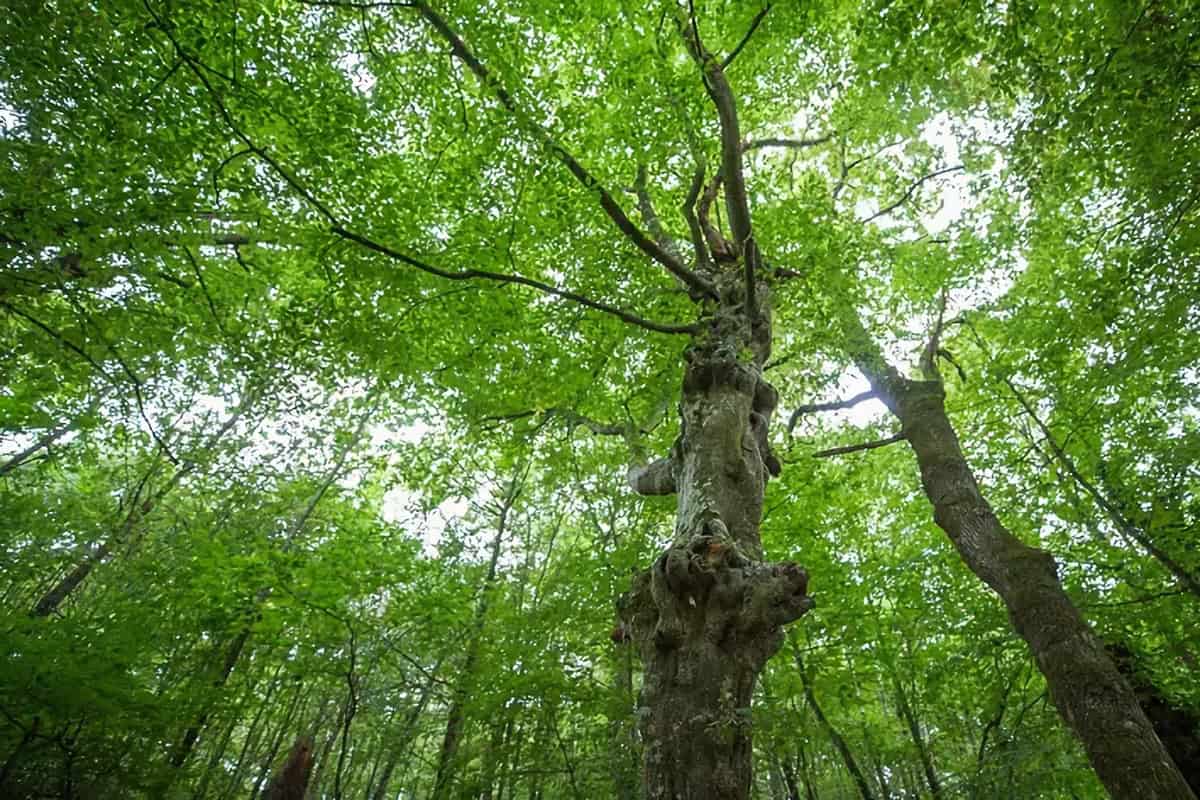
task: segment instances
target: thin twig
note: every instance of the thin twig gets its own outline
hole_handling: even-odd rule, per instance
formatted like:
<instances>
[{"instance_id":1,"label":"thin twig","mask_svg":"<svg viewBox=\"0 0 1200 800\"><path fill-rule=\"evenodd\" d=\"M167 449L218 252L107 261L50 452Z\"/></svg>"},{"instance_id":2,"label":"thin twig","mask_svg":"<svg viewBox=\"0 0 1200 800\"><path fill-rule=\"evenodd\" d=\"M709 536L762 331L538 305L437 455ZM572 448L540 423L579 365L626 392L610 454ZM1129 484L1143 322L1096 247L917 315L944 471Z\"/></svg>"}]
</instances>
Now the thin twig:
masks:
<instances>
[{"instance_id":1,"label":"thin twig","mask_svg":"<svg viewBox=\"0 0 1200 800\"><path fill-rule=\"evenodd\" d=\"M841 455L856 452L880 448L886 446L905 440L906 436L902 432L893 435L884 439L868 442L834 448L817 452L813 454L813 458L823 458Z\"/></svg>"},{"instance_id":2,"label":"thin twig","mask_svg":"<svg viewBox=\"0 0 1200 800\"><path fill-rule=\"evenodd\" d=\"M869 217L859 221L865 224L890 213L909 201L917 189L927 181L939 176L964 170L964 166L960 164L935 171L922 177L910 185L900 199L878 211Z\"/></svg>"}]
</instances>

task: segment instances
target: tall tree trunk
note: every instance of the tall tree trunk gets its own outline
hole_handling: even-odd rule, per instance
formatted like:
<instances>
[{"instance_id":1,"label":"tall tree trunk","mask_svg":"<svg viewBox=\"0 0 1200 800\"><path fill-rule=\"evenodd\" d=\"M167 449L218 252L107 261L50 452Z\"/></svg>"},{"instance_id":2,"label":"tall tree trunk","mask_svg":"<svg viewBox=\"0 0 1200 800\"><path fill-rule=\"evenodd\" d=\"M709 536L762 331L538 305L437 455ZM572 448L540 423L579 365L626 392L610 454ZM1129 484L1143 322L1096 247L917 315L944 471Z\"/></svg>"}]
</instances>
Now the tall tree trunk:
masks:
<instances>
[{"instance_id":1,"label":"tall tree trunk","mask_svg":"<svg viewBox=\"0 0 1200 800\"><path fill-rule=\"evenodd\" d=\"M609 764L613 785L613 797L617 800L635 800L637 793L637 772L632 665L633 653L622 628L618 628L614 633L615 645L613 649L614 687L609 704Z\"/></svg>"},{"instance_id":2,"label":"tall tree trunk","mask_svg":"<svg viewBox=\"0 0 1200 800\"><path fill-rule=\"evenodd\" d=\"M819 800L815 788L815 781L813 773L809 765L807 753L802 737L797 743L797 758L805 789L806 800Z\"/></svg>"},{"instance_id":3,"label":"tall tree trunk","mask_svg":"<svg viewBox=\"0 0 1200 800\"><path fill-rule=\"evenodd\" d=\"M915 711L912 707L902 682L898 676L892 675L899 712L904 721L917 750L924 775L932 797L936 800L940 800L943 796L940 782L935 769Z\"/></svg>"},{"instance_id":4,"label":"tall tree trunk","mask_svg":"<svg viewBox=\"0 0 1200 800\"><path fill-rule=\"evenodd\" d=\"M417 702L409 711L405 718L400 734L391 745L388 759L371 796L372 800L384 800L388 795L388 787L395 769L403 756L408 753L410 744L417 734L417 725L432 695L435 686L437 673L441 665L440 660L430 671Z\"/></svg>"},{"instance_id":5,"label":"tall tree trunk","mask_svg":"<svg viewBox=\"0 0 1200 800\"><path fill-rule=\"evenodd\" d=\"M766 480L780 468L768 445L768 426L777 402L777 391L762 377L762 366L770 352L769 291L760 283L751 304L737 271L718 275L721 303L687 350L680 407L681 430L669 457L630 472L630 484L642 494L678 494L674 540L621 601L621 614L643 658L644 676L639 713L644 744L644 786L647 800L744 800L749 797L752 774L750 706L757 677L784 640L781 628L811 608L805 571L792 563L764 564L759 530Z\"/></svg>"},{"instance_id":6,"label":"tall tree trunk","mask_svg":"<svg viewBox=\"0 0 1200 800\"><path fill-rule=\"evenodd\" d=\"M32 616L43 617L51 615L71 596L95 569L107 559L114 549L127 544L134 535L139 524L149 514L199 465L196 461L185 460L180 463L166 482L158 491L142 499L149 481L160 466L161 453L155 463L142 478L128 500L128 510L119 529L106 540L92 545L73 569L42 596L32 611ZM203 452L211 451L235 425L250 403L248 397L211 437L200 444Z\"/></svg>"},{"instance_id":7,"label":"tall tree trunk","mask_svg":"<svg viewBox=\"0 0 1200 800\"><path fill-rule=\"evenodd\" d=\"M1050 689L1052 700L1067 724L1081 740L1100 779L1115 800L1194 800L1194 796L1152 728L1137 699L1065 592L1059 580L1053 558L1043 550L1024 544L1001 524L981 492L944 408L944 388L936 370L937 332L931 340L924 365L926 381L907 379L888 363L850 308L842 315L849 353L870 382L873 390L901 423L902 433L917 457L923 488L934 509L934 520L946 533L969 568L1004 600L1014 629L1025 639Z\"/></svg>"},{"instance_id":8,"label":"tall tree trunk","mask_svg":"<svg viewBox=\"0 0 1200 800\"><path fill-rule=\"evenodd\" d=\"M498 564L509 515L522 487L520 478L515 476L497 509L497 528L492 541L488 568L475 611L460 678L453 695L439 756L434 787L429 800L445 800L449 795L456 767L455 761L465 726L465 707L478 658L482 635L486 622L491 595L497 576Z\"/></svg>"},{"instance_id":9,"label":"tall tree trunk","mask_svg":"<svg viewBox=\"0 0 1200 800\"><path fill-rule=\"evenodd\" d=\"M185 732L180 742L171 756L170 763L172 767L179 768L185 764L208 720L209 710L207 708L199 714L196 720ZM240 658L250 634L249 628L244 628L230 643L226 650L221 669L213 683L214 690L220 691L227 682Z\"/></svg>"},{"instance_id":10,"label":"tall tree trunk","mask_svg":"<svg viewBox=\"0 0 1200 800\"><path fill-rule=\"evenodd\" d=\"M794 659L798 673L801 678L805 700L820 724L825 730L851 776L862 800L875 800L865 777L845 740L826 716L816 698L799 649L793 641L792 646Z\"/></svg>"}]
</instances>

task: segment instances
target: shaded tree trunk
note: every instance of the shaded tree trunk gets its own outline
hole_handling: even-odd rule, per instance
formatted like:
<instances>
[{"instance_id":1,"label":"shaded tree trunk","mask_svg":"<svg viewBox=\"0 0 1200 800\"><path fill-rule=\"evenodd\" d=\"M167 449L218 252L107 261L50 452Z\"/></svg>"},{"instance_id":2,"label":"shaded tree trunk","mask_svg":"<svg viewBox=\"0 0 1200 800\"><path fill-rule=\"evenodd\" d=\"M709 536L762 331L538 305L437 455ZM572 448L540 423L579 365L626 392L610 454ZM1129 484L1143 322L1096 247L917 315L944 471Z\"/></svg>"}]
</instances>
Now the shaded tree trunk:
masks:
<instances>
[{"instance_id":1,"label":"shaded tree trunk","mask_svg":"<svg viewBox=\"0 0 1200 800\"><path fill-rule=\"evenodd\" d=\"M521 489L520 478L514 478L497 510L497 528L492 541L488 568L475 611L460 679L456 687L447 718L447 722L439 755L434 787L429 800L445 800L449 795L450 787L454 779L455 761L465 727L465 706L478 659L482 633L486 622L492 589L497 579L498 562L510 512Z\"/></svg>"},{"instance_id":2,"label":"shaded tree trunk","mask_svg":"<svg viewBox=\"0 0 1200 800\"><path fill-rule=\"evenodd\" d=\"M858 764L845 740L825 715L814 694L810 680L807 674L799 648L793 642L793 657L802 681L805 700L820 724L825 730L852 778L862 800L875 800L864 774Z\"/></svg>"},{"instance_id":3,"label":"shaded tree trunk","mask_svg":"<svg viewBox=\"0 0 1200 800\"><path fill-rule=\"evenodd\" d=\"M190 474L199 466L196 461L186 460L179 464L170 477L157 492L143 499L143 495L150 480L158 469L160 462L156 462L141 479L128 500L128 509L118 531L106 540L93 545L81 558L77 565L40 598L32 611L32 616L43 617L51 615L71 596L96 568L110 556L114 548L127 544L133 536L139 523L149 514ZM206 452L215 448L222 438L231 431L248 406L248 399L203 443L201 449Z\"/></svg>"},{"instance_id":4,"label":"shaded tree trunk","mask_svg":"<svg viewBox=\"0 0 1200 800\"><path fill-rule=\"evenodd\" d=\"M1028 644L1063 719L1082 742L1101 781L1116 800L1193 800L1194 796L1157 736L1129 687L1063 589L1052 557L1043 550L1024 544L1001 524L982 494L944 408L944 387L936 372L936 332L924 363L927 381L909 380L888 364L851 309L842 315L850 354L881 400L901 422L903 435L917 457L923 489L933 506L935 522L944 530L968 567L1004 601L1014 628Z\"/></svg>"},{"instance_id":5,"label":"shaded tree trunk","mask_svg":"<svg viewBox=\"0 0 1200 800\"><path fill-rule=\"evenodd\" d=\"M1156 732L1193 791L1200 795L1200 714L1195 710L1180 707L1163 694L1161 690L1142 673L1137 670L1133 654L1130 650L1119 644L1111 644L1106 647L1121 674L1128 680L1142 708L1153 725Z\"/></svg>"},{"instance_id":6,"label":"shaded tree trunk","mask_svg":"<svg viewBox=\"0 0 1200 800\"><path fill-rule=\"evenodd\" d=\"M415 737L417 730L417 724L426 707L434 689L437 672L441 665L440 660L430 672L424 685L417 703L410 709L401 728L401 733L389 748L389 756L371 796L372 800L385 800L393 774L402 757L408 753L410 744Z\"/></svg>"},{"instance_id":7,"label":"shaded tree trunk","mask_svg":"<svg viewBox=\"0 0 1200 800\"><path fill-rule=\"evenodd\" d=\"M939 800L943 797L941 785L935 769L917 717L899 676L893 675L893 681L895 689L898 709L906 725L917 751L927 785L934 800Z\"/></svg>"},{"instance_id":8,"label":"shaded tree trunk","mask_svg":"<svg viewBox=\"0 0 1200 800\"><path fill-rule=\"evenodd\" d=\"M209 710L205 709L186 731L170 759L170 765L178 769L185 764L208 720ZM214 690L220 690L225 686L240 658L250 634L249 628L245 628L232 640L226 650L221 669L213 684Z\"/></svg>"}]
</instances>

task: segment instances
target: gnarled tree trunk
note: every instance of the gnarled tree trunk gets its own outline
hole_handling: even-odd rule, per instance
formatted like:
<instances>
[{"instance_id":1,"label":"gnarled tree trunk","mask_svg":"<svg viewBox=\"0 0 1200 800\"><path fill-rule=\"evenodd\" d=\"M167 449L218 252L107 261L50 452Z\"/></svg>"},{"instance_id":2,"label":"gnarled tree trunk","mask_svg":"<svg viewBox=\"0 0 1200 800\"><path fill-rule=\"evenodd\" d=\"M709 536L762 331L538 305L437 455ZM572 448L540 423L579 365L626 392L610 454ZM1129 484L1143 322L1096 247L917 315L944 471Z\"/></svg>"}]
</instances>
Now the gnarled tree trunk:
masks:
<instances>
[{"instance_id":1,"label":"gnarled tree trunk","mask_svg":"<svg viewBox=\"0 0 1200 800\"><path fill-rule=\"evenodd\" d=\"M644 679L638 714L644 742L644 783L647 800L742 800L749 796L752 754L750 724L751 695L761 670L783 642L782 625L796 619L811 607L805 571L792 563L764 564L759 530L766 480L779 467L767 444L767 428L777 401L776 391L763 379L761 370L770 350L768 290L760 285L753 308L747 309L745 288L736 272L717 276L721 302L706 330L696 336L687 352L680 407L681 431L669 457L630 474L631 484L641 492L663 493L673 490L679 495L674 539L623 599L621 613L644 662Z\"/></svg>"}]
</instances>

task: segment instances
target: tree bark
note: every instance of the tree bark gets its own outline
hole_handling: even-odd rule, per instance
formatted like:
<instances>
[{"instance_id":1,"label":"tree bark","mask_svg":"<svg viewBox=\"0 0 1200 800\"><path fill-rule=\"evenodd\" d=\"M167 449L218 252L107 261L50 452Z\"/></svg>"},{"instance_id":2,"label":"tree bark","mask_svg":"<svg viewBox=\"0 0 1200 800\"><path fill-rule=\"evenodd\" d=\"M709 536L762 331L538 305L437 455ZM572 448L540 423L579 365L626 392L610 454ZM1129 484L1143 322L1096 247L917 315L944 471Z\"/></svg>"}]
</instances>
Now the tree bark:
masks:
<instances>
[{"instance_id":1,"label":"tree bark","mask_svg":"<svg viewBox=\"0 0 1200 800\"><path fill-rule=\"evenodd\" d=\"M1051 698L1066 723L1081 740L1099 778L1115 800L1191 800L1195 798L1100 641L1080 615L1060 584L1053 558L1043 550L1024 544L1003 526L985 500L944 408L944 388L931 359L926 366L926 381L910 380L888 364L857 318L856 312L849 308L843 318L849 353L883 402L902 424L902 433L916 456L925 493L933 506L935 523L944 530L968 567L1003 599L1015 631L1026 641L1050 689Z\"/></svg>"},{"instance_id":2,"label":"tree bark","mask_svg":"<svg viewBox=\"0 0 1200 800\"><path fill-rule=\"evenodd\" d=\"M783 642L782 627L810 609L805 571L792 563L764 564L759 530L766 480L780 468L768 445L768 427L778 396L761 374L770 350L769 290L759 282L757 303L746 304L745 286L736 270L715 276L721 299L703 334L695 337L687 351L680 407L681 429L665 468L660 461L648 469L668 472L679 500L673 541L622 599L620 613L643 659L644 678L638 713L644 743L643 778L646 800L744 800L749 797L752 775L751 698L758 675ZM638 490L642 471L632 470L630 483Z\"/></svg>"}]
</instances>

